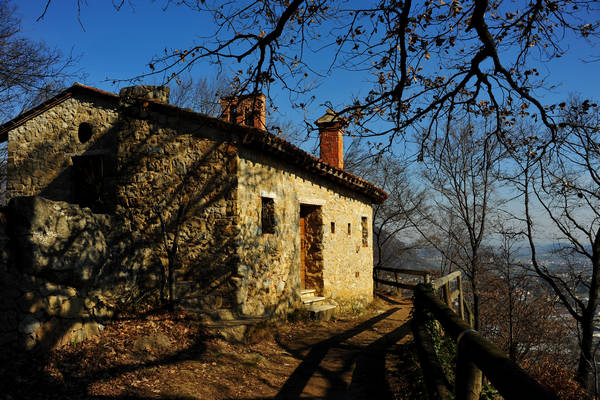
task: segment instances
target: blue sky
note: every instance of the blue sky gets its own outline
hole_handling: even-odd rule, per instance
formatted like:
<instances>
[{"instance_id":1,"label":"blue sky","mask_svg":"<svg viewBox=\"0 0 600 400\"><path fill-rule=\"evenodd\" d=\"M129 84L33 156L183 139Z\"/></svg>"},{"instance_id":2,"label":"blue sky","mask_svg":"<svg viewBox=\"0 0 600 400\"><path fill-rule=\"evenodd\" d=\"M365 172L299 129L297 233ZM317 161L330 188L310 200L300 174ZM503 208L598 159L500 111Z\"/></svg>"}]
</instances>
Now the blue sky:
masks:
<instances>
[{"instance_id":1,"label":"blue sky","mask_svg":"<svg viewBox=\"0 0 600 400\"><path fill-rule=\"evenodd\" d=\"M79 65L85 76L81 83L117 93L120 87L129 86L130 82L118 82L114 85L112 80L127 79L150 71L148 65L154 55L160 54L165 48L172 49L183 48L212 34L215 28L209 16L183 7L171 6L164 10L163 6L166 1L139 1L132 7L126 3L118 13L109 1L90 1L82 7L80 22L75 1L53 1L43 19L37 22L47 0L29 0L18 5L18 12L22 19L23 35L32 39L43 41L51 47L58 47L65 55L71 52L81 57ZM320 93L326 93L327 99L340 104L351 94L358 94L355 88L362 85L360 76L348 78L348 73L342 73L342 80L353 84L340 86L336 81L324 81L320 88ZM280 112L275 118L292 121L302 128L305 115L291 108L288 93L273 91L271 95ZM205 63L195 68L193 76L213 78L217 73L216 67ZM317 100L305 117L310 121L318 119L327 109L318 105L326 100L320 100L317 93ZM161 84L161 77L152 77L143 82L149 84ZM234 62L224 75L231 76L239 66ZM309 151L314 148L315 144L313 139L302 146Z\"/></svg>"},{"instance_id":2,"label":"blue sky","mask_svg":"<svg viewBox=\"0 0 600 400\"><path fill-rule=\"evenodd\" d=\"M86 74L85 84L114 92L128 83L111 84L113 79L127 79L148 71L148 62L165 48L183 48L204 36L210 36L215 29L207 15L192 11L186 7L169 6L167 10L162 10L166 1L135 1L133 8L126 3L119 12L115 11L110 1L89 1L81 9L81 26L78 19L76 1L54 0L42 21L36 21L43 11L46 0L27 0L17 5L22 18L23 34L30 38L43 41L52 47L58 47L64 53L72 52L81 55L80 69ZM566 43L570 50L568 56L539 66L540 72L551 75L553 81L561 87L543 94L546 103L562 101L569 93L581 93L585 97L596 97L600 89L600 80L596 78L599 63L586 63L581 60L583 54L589 55L589 47L579 42ZM335 79L325 81L316 91L317 100L310 111L317 119L321 112L319 105L326 99L341 102L365 87L366 75L338 74ZM275 98L287 118L301 122L303 116L297 115L288 107L289 102L285 93ZM215 66L201 65L195 70L195 74L210 77L215 75ZM151 78L145 83L160 83L160 78ZM232 63L231 70L235 70L238 66Z\"/></svg>"},{"instance_id":3,"label":"blue sky","mask_svg":"<svg viewBox=\"0 0 600 400\"><path fill-rule=\"evenodd\" d=\"M73 49L76 54L82 54L81 67L89 76L85 83L107 90L114 90L114 86L107 79L126 79L148 71L147 65L152 57L166 47L175 48L191 43L195 37L210 34L210 21L202 16L183 7L170 7L164 12L159 4L147 1L145 7L139 6L132 8L126 5L117 13L109 1L93 1L82 7L80 25L75 1L54 1L43 19L36 21L42 12L46 0L31 0L19 5L19 12L22 16L23 34L30 38L44 41L51 46L60 48L65 54Z\"/></svg>"}]
</instances>

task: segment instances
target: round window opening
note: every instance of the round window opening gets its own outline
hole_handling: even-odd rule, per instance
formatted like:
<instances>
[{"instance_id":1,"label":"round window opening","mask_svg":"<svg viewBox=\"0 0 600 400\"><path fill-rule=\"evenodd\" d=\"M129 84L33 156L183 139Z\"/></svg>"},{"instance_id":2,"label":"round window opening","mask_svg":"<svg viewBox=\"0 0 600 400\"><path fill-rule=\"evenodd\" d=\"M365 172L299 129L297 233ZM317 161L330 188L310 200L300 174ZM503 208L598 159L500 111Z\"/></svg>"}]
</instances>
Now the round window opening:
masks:
<instances>
[{"instance_id":1,"label":"round window opening","mask_svg":"<svg viewBox=\"0 0 600 400\"><path fill-rule=\"evenodd\" d=\"M78 136L80 143L84 143L88 142L91 138L93 134L93 128L91 124L86 122L79 124Z\"/></svg>"}]
</instances>

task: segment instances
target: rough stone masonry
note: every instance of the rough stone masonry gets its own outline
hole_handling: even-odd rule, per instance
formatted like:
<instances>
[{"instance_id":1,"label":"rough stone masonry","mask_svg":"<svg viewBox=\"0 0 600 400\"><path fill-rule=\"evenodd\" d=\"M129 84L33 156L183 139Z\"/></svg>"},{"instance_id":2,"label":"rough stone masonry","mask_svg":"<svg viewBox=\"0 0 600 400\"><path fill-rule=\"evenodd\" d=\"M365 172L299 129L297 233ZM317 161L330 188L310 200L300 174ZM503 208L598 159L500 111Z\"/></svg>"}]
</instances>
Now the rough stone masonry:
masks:
<instances>
[{"instance_id":1,"label":"rough stone masonry","mask_svg":"<svg viewBox=\"0 0 600 400\"><path fill-rule=\"evenodd\" d=\"M77 84L47 102L0 127L0 135L8 138L8 207L3 211L7 221L1 226L3 295L0 304L3 320L0 342L53 347L95 333L116 310L156 300L165 295L164 278L173 269L177 304L200 314L209 322L250 318L278 318L299 307L303 283L342 308L360 307L372 300L371 203L383 201L386 196L381 189L307 154L279 138L253 126L257 120L241 114L231 123L168 105L168 87L138 87L123 90L119 96ZM302 259L300 217L302 206L319 210L311 220L307 238L312 251ZM236 112L249 112L263 120L265 111L256 112L238 107ZM324 122L329 131L336 129L334 117ZM304 267L310 278L303 282L300 274ZM253 125L248 128L237 124L248 119ZM242 324L235 334L240 338L245 328Z\"/></svg>"}]
</instances>

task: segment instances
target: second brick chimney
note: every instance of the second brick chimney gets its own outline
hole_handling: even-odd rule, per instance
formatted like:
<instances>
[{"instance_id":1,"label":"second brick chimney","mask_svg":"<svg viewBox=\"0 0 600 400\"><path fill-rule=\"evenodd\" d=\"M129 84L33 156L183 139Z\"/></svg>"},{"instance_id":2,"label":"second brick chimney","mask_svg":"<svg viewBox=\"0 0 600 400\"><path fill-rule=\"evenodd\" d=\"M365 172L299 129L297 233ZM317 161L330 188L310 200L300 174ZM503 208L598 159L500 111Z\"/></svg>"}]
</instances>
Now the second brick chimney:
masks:
<instances>
[{"instance_id":1,"label":"second brick chimney","mask_svg":"<svg viewBox=\"0 0 600 400\"><path fill-rule=\"evenodd\" d=\"M330 109L324 115L315 122L319 129L320 143L320 157L322 161L339 169L343 169L343 129L347 123L345 119L339 116L336 116L335 112Z\"/></svg>"},{"instance_id":2,"label":"second brick chimney","mask_svg":"<svg viewBox=\"0 0 600 400\"><path fill-rule=\"evenodd\" d=\"M265 95L259 93L249 95L224 97L221 99L222 113L222 118L225 120L236 124L255 128L265 130L266 126L265 110L266 100Z\"/></svg>"}]
</instances>

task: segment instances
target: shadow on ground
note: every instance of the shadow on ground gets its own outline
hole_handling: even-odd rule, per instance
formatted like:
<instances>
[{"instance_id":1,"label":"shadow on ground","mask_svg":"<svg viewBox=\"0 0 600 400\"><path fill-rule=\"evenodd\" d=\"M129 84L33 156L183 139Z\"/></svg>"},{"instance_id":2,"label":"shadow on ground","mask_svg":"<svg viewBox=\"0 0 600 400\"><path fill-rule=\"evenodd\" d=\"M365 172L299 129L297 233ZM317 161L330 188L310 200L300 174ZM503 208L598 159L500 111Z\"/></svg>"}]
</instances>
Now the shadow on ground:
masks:
<instances>
[{"instance_id":1,"label":"shadow on ground","mask_svg":"<svg viewBox=\"0 0 600 400\"><path fill-rule=\"evenodd\" d=\"M219 349L213 339L199 335L164 354L148 359L119 361L118 354L108 363L99 349L128 353L133 340L124 340L122 345L115 346L115 342L100 343L90 351L69 351L54 359L31 354L26 358L21 355L1 356L0 374L4 377L0 383L0 399L85 399L106 400L163 399L168 400L213 399L286 399L309 398L334 399L416 399L422 397L400 394L397 381L406 387L418 381L420 372L412 354L412 346L406 339L409 334L408 317L409 301L386 296L378 304L386 303L376 315L355 320L342 320L330 323L302 323L298 325L286 325L264 341L265 347L223 343ZM156 379L152 385L140 386L136 380L146 376ZM257 350L267 362L254 361L246 356L256 355ZM171 338L177 341L180 328L170 330ZM193 387L194 391L183 390L177 383ZM185 368L194 370L195 374L187 378ZM178 383L168 372L176 369ZM90 359L90 354L98 354L97 359ZM229 367L228 376L221 369ZM200 363L208 369L199 370Z\"/></svg>"},{"instance_id":2,"label":"shadow on ground","mask_svg":"<svg viewBox=\"0 0 600 400\"><path fill-rule=\"evenodd\" d=\"M154 396L148 397L135 393L127 393L114 396L89 394L90 385L103 381L107 381L125 374L152 368L167 366L186 361L200 359L206 351L205 341L207 337L203 333L195 336L193 343L173 352L164 351L158 356L149 358L140 357L139 362L131 362L131 358L122 363L117 362L103 367L103 355L98 353L96 359L81 356L86 352L67 352L58 359L54 358L57 353L29 352L4 352L0 357L0 399L12 400L23 399L138 399L154 398L188 400L192 397L160 397ZM133 346L133 342L128 341L129 346ZM86 362L87 367L81 367ZM114 353L114 348L110 350Z\"/></svg>"},{"instance_id":3,"label":"shadow on ground","mask_svg":"<svg viewBox=\"0 0 600 400\"><path fill-rule=\"evenodd\" d=\"M400 325L379 336L375 325L387 320L388 327L395 322L391 317L402 309L398 307L394 307L339 334L312 345L307 355L302 356L301 349L294 349L280 342L281 346L298 358L302 359L301 363L291 375L274 398L279 399L289 399L298 398L303 394L329 399L364 399L368 398L389 399L393 397L386 375L386 356L393 351L395 344L410 333L409 322L399 320ZM390 298L382 297L389 303L400 305L401 303ZM313 386L306 390L310 380ZM366 338L356 337L366 333Z\"/></svg>"}]
</instances>

